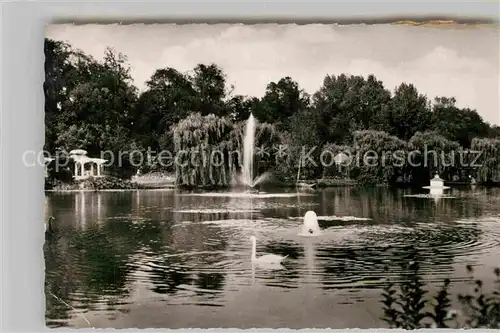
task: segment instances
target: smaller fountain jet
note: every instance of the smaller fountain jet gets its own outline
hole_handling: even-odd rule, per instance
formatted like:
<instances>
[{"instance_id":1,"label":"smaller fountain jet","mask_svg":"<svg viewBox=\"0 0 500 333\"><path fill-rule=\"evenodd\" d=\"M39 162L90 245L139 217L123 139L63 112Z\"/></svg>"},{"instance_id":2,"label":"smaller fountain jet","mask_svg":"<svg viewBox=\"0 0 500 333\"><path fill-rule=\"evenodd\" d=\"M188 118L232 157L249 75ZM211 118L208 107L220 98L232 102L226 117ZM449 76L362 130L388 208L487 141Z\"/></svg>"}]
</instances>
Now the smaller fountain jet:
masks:
<instances>
[{"instance_id":1,"label":"smaller fountain jet","mask_svg":"<svg viewBox=\"0 0 500 333\"><path fill-rule=\"evenodd\" d=\"M433 179L430 180L430 186L426 186L422 187L430 190L430 194L433 195L439 195L443 194L444 190L451 188L448 186L444 186L444 180L439 177L438 173L436 173Z\"/></svg>"},{"instance_id":2,"label":"smaller fountain jet","mask_svg":"<svg viewBox=\"0 0 500 333\"><path fill-rule=\"evenodd\" d=\"M430 180L430 186L425 186L422 188L431 190L430 191L430 196L432 196L437 203L444 193L444 190L451 188L448 186L444 186L444 180L439 177L438 173L436 173L433 179Z\"/></svg>"},{"instance_id":3,"label":"smaller fountain jet","mask_svg":"<svg viewBox=\"0 0 500 333\"><path fill-rule=\"evenodd\" d=\"M313 211L309 211L305 213L303 224L301 228L301 232L300 235L303 236L316 236L320 234L321 233L321 229L319 227L317 216L315 212Z\"/></svg>"}]
</instances>

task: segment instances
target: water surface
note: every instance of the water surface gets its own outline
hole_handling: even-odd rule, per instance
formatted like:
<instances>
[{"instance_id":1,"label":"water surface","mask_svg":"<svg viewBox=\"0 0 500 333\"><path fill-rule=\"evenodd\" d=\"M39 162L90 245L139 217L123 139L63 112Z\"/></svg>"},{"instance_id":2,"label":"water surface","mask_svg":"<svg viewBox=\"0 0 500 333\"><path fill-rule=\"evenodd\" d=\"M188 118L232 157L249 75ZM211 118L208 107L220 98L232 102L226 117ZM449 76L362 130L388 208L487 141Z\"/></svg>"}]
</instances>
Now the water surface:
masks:
<instances>
[{"instance_id":1,"label":"water surface","mask_svg":"<svg viewBox=\"0 0 500 333\"><path fill-rule=\"evenodd\" d=\"M467 277L465 264L474 265L477 278L491 281L500 253L500 189L452 189L446 197L436 198L407 190L337 188L299 193L281 190L254 195L218 193L193 193L172 191L147 191L46 193L46 216L54 216L60 230L58 236L47 240L44 248L46 263L46 317L48 326L90 327L87 321L94 327L137 328L227 327L244 328L258 327L269 328L355 328L386 327L379 318L381 314L380 295L386 279L403 280L402 264L417 258L421 263L422 277L433 286L438 286L445 277L451 278L453 294L462 291ZM257 254L270 253L290 256L283 270L271 270L253 267L250 262L251 235L257 235ZM320 218L321 237L299 237L301 218L307 210L314 210Z\"/></svg>"}]
</instances>

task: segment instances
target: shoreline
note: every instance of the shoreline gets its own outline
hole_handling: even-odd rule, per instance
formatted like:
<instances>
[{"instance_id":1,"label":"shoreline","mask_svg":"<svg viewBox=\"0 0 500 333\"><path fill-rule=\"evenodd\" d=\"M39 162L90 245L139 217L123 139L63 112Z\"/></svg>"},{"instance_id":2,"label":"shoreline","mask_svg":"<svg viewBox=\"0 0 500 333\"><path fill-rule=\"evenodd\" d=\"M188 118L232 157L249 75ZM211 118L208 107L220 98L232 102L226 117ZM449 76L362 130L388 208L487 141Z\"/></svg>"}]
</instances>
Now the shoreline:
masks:
<instances>
[{"instance_id":1,"label":"shoreline","mask_svg":"<svg viewBox=\"0 0 500 333\"><path fill-rule=\"evenodd\" d=\"M88 188L70 189L44 189L44 192L55 193L66 193L89 192L118 192L141 191L172 191L176 190L191 191L195 190L208 191L217 191L233 189L235 187L227 186L222 186L210 188L202 187L190 187L170 185L168 186L133 188L119 188L97 189ZM308 190L314 190L334 188L350 188L355 187L370 188L383 187L395 189L402 188L425 188L417 184L406 184L406 186L381 184L377 185L346 184L336 184L328 185L315 183L318 185L315 188L301 187L294 184L282 184L270 186L270 188L281 189L290 189L292 188ZM495 186L480 184L475 185L467 184L453 184L455 188L462 188L471 186L488 188L493 187L500 187L499 185L493 185Z\"/></svg>"},{"instance_id":2,"label":"shoreline","mask_svg":"<svg viewBox=\"0 0 500 333\"><path fill-rule=\"evenodd\" d=\"M119 189L45 189L44 192L66 192L70 193L75 192L119 192L140 191L158 191L167 190L171 191L177 189L174 187L164 187L162 188L141 188Z\"/></svg>"},{"instance_id":3,"label":"shoreline","mask_svg":"<svg viewBox=\"0 0 500 333\"><path fill-rule=\"evenodd\" d=\"M144 182L112 177L107 177L103 178L82 180L74 182L65 182L59 181L56 186L47 186L47 181L44 187L44 192L120 192L136 190L165 191L177 190L196 191L218 191L232 189L239 186L223 185L189 185L181 184L177 185L172 181L170 176L168 182L160 180ZM325 178L321 179L304 179L297 183L293 181L277 181L255 186L256 190L269 188L314 190L340 187L344 188L349 187L375 187L398 188L423 188L429 184L407 183L398 182L396 183L364 184L356 180L347 178ZM472 186L489 187L499 187L500 183L480 184L471 184L465 181L445 181L445 185L460 188Z\"/></svg>"}]
</instances>

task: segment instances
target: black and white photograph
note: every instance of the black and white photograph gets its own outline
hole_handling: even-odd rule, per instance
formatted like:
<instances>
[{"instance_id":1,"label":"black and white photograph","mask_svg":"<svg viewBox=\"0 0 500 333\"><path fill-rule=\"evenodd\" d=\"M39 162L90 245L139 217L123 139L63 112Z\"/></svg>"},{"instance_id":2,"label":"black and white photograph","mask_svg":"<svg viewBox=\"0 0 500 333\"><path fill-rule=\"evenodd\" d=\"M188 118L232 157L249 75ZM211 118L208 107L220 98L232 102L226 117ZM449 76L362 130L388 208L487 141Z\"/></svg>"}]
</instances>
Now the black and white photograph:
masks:
<instances>
[{"instance_id":1,"label":"black and white photograph","mask_svg":"<svg viewBox=\"0 0 500 333\"><path fill-rule=\"evenodd\" d=\"M500 328L500 32L498 24L461 24L453 21L404 21L380 24L240 24L233 23L83 24L47 24L44 43L45 143L41 152L25 151L22 159L26 166L45 167L44 181L45 269L45 324L50 328L176 329L181 328L319 328L343 329Z\"/></svg>"}]
</instances>

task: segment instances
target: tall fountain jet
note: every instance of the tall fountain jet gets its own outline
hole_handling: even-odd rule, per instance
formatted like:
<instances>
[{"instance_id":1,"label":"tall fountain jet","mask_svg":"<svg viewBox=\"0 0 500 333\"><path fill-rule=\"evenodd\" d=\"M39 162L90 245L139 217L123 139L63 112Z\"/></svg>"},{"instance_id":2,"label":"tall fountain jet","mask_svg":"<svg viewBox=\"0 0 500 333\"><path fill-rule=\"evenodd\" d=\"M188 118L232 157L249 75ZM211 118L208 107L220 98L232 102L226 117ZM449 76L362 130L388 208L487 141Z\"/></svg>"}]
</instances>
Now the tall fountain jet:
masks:
<instances>
[{"instance_id":1,"label":"tall fountain jet","mask_svg":"<svg viewBox=\"0 0 500 333\"><path fill-rule=\"evenodd\" d=\"M255 119L252 113L247 121L244 135L243 154L243 183L250 187L254 187L253 168L254 147L255 131Z\"/></svg>"},{"instance_id":2,"label":"tall fountain jet","mask_svg":"<svg viewBox=\"0 0 500 333\"><path fill-rule=\"evenodd\" d=\"M247 121L244 135L243 144L243 159L242 176L239 180L246 186L251 188L247 192L260 192L254 188L255 186L268 180L271 176L271 172L265 172L260 175L254 179L253 160L254 156L255 140L256 122L253 114L251 114Z\"/></svg>"}]
</instances>

